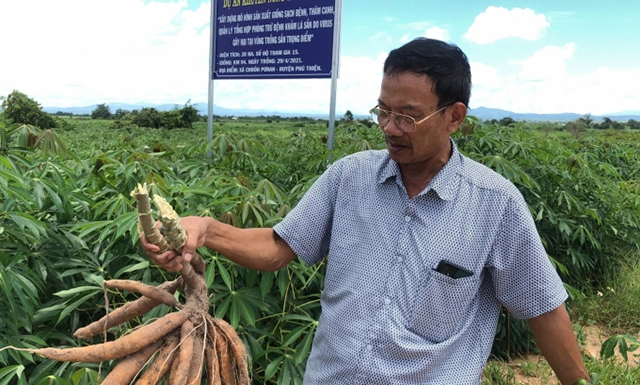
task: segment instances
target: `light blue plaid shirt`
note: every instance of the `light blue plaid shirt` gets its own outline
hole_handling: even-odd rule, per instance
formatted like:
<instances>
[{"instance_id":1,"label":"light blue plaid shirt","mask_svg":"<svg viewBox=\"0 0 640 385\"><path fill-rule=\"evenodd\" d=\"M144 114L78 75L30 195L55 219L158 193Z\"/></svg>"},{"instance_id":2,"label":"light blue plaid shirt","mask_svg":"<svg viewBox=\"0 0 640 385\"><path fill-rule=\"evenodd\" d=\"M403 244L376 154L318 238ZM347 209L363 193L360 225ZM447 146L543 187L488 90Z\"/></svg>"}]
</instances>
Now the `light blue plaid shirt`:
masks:
<instances>
[{"instance_id":1,"label":"light blue plaid shirt","mask_svg":"<svg viewBox=\"0 0 640 385\"><path fill-rule=\"evenodd\" d=\"M326 278L321 300L322 312L304 378L305 385L460 384L478 384L492 345L501 304L517 318L532 318L557 308L568 298L561 281L547 257L524 199L515 186L492 170L462 155L453 144L452 157L421 194L409 200L398 167L385 151L370 151L354 154L337 161L318 180L299 203L275 229L305 263L314 265L328 255ZM473 276L455 279L432 270L443 259L473 272Z\"/></svg>"}]
</instances>

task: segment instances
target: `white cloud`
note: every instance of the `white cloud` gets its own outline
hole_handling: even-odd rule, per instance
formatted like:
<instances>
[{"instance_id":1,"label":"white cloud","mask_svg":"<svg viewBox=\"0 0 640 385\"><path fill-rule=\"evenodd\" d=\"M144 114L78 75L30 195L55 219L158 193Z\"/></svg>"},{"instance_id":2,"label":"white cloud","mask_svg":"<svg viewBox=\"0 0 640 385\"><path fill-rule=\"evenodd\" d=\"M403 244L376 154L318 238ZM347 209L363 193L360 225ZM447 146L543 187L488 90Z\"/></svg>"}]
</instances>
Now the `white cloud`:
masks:
<instances>
[{"instance_id":1,"label":"white cloud","mask_svg":"<svg viewBox=\"0 0 640 385\"><path fill-rule=\"evenodd\" d=\"M599 115L620 111L635 110L640 103L640 69L621 70L606 68L600 68L593 72L578 76L569 74L565 70L565 61L572 57L575 47L572 42L562 47L547 46L520 63L522 67L520 72L514 75L505 76L500 74L496 68L480 63L471 63L474 87L472 93L471 107L476 108L481 106L505 109L517 112L550 113L572 112L581 114L588 113Z\"/></svg>"},{"instance_id":2,"label":"white cloud","mask_svg":"<svg viewBox=\"0 0 640 385\"><path fill-rule=\"evenodd\" d=\"M189 98L193 102L207 102L210 8L207 1L195 10L189 10L185 0L168 3L148 2L141 0L61 0L54 2L35 0L24 0L17 2L0 2L0 36L20 36L3 41L3 51L14 55L4 55L0 63L0 95L6 95L16 88L46 106L68 107L112 102L185 103ZM329 113L330 79L310 80L223 80L215 82L214 100L216 105L229 108L243 108L324 113ZM364 114L377 101L385 54L376 59L342 55L336 113L339 117L349 108L353 113ZM385 32L373 37L389 41L391 36ZM23 28L27 19L33 28Z\"/></svg>"},{"instance_id":3,"label":"white cloud","mask_svg":"<svg viewBox=\"0 0 640 385\"><path fill-rule=\"evenodd\" d=\"M369 37L370 42L371 41L385 41L389 44L392 40L392 39L389 33L385 31L381 31Z\"/></svg>"},{"instance_id":4,"label":"white cloud","mask_svg":"<svg viewBox=\"0 0 640 385\"><path fill-rule=\"evenodd\" d=\"M186 0L169 3L145 2L141 0L67 0L55 1L22 0L13 2L1 2L0 15L11 15L11 17L0 17L0 35L13 37L3 40L4 57L0 62L0 94L6 94L16 88L47 106L72 106L83 100L86 105L105 102L173 102L184 103L188 99L197 100L207 96L208 40L209 6L204 4L196 10L188 10Z\"/></svg>"},{"instance_id":5,"label":"white cloud","mask_svg":"<svg viewBox=\"0 0 640 385\"><path fill-rule=\"evenodd\" d=\"M275 110L285 112L303 111L311 113L328 114L330 105L330 81L326 79L315 79L313 80L233 80L216 81L215 86L215 104L227 108L242 108ZM382 76L382 69L386 54L373 59L365 57L341 56L337 93L336 116L342 116L347 109L356 114L365 114L375 103L378 97Z\"/></svg>"},{"instance_id":6,"label":"white cloud","mask_svg":"<svg viewBox=\"0 0 640 385\"><path fill-rule=\"evenodd\" d=\"M565 77L565 60L571 59L575 50L575 43L569 43L562 47L552 46L547 46L536 52L522 63L522 70L519 76L525 80L552 80Z\"/></svg>"},{"instance_id":7,"label":"white cloud","mask_svg":"<svg viewBox=\"0 0 640 385\"><path fill-rule=\"evenodd\" d=\"M149 2L145 0L58 0L54 2L40 0L0 1L0 35L4 37L2 58L0 62L0 95L6 95L16 88L46 106L76 106L110 102L183 103L190 99L194 102L207 102L210 3L205 2L195 10L189 9L185 0L170 2ZM640 103L640 70L620 70L602 68L582 76L570 76L565 65L573 56L577 46L571 43L563 46L548 46L517 63L519 67L517 73L506 75L498 64L471 63L473 79L472 107L484 106L508 109L518 112L571 112L600 114L614 111L635 110ZM309 80L223 80L215 82L215 104L223 107L322 113L329 113L330 79ZM385 53L375 58L355 57L343 51L338 89L336 115L341 116L348 108L355 114L365 114L378 97ZM412 28L402 39L410 39L431 27L443 37L446 30L416 22L411 27L423 27L416 34ZM386 42L391 39L390 33L382 33L376 36Z\"/></svg>"},{"instance_id":8,"label":"white cloud","mask_svg":"<svg viewBox=\"0 0 640 385\"><path fill-rule=\"evenodd\" d=\"M434 39L445 41L450 41L450 35L448 30L436 26L428 27L430 23L421 22L417 22L399 26L399 29L405 30L407 29L419 31L424 31L421 36L429 38ZM417 34L409 33L403 35L400 39L400 43L406 43L418 36Z\"/></svg>"},{"instance_id":9,"label":"white cloud","mask_svg":"<svg viewBox=\"0 0 640 385\"><path fill-rule=\"evenodd\" d=\"M550 25L544 14L537 14L532 10L528 8L523 9L519 8L508 9L501 7L490 6L476 17L473 23L463 37L478 44L492 43L498 40L507 38L514 37L526 40L536 40L540 38L545 31Z\"/></svg>"},{"instance_id":10,"label":"white cloud","mask_svg":"<svg viewBox=\"0 0 640 385\"><path fill-rule=\"evenodd\" d=\"M502 80L498 73L498 70L494 67L477 62L470 62L471 70L473 87L483 87L487 89L499 89L502 85Z\"/></svg>"},{"instance_id":11,"label":"white cloud","mask_svg":"<svg viewBox=\"0 0 640 385\"><path fill-rule=\"evenodd\" d=\"M441 40L442 41L448 41L450 40L450 36L448 31L439 27L432 27L427 29L424 36L428 38Z\"/></svg>"}]
</instances>

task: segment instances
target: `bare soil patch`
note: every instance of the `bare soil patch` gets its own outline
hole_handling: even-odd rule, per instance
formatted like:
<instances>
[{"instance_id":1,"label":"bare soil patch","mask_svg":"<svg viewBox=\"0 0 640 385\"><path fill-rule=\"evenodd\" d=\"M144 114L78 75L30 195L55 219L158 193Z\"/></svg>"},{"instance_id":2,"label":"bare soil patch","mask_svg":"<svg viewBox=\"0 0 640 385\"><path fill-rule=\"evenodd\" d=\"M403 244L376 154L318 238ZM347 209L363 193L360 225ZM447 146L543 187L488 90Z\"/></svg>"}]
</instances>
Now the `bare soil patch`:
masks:
<instances>
[{"instance_id":1,"label":"bare soil patch","mask_svg":"<svg viewBox=\"0 0 640 385\"><path fill-rule=\"evenodd\" d=\"M508 363L508 366L514 370L517 383L524 385L551 385L559 384L557 378L546 361L543 356L532 354L521 358L514 359ZM600 358L600 350L603 342L611 336L604 331L604 329L596 325L582 326L582 332L584 336L582 349L585 354L597 359ZM628 365L640 365L640 359L634 358L632 354L628 355L629 360ZM616 358L621 364L624 360L616 348Z\"/></svg>"}]
</instances>

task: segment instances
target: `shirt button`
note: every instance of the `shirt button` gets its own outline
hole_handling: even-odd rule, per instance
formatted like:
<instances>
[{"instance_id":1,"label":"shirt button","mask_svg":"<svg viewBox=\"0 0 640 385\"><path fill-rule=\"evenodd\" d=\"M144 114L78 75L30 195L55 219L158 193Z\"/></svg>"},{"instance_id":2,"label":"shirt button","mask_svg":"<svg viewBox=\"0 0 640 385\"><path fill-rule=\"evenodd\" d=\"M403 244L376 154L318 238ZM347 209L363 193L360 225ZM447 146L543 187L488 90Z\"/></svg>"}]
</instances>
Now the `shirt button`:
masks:
<instances>
[{"instance_id":1,"label":"shirt button","mask_svg":"<svg viewBox=\"0 0 640 385\"><path fill-rule=\"evenodd\" d=\"M403 260L403 259L400 255L398 258L397 256L397 261L400 262L404 261Z\"/></svg>"},{"instance_id":2,"label":"shirt button","mask_svg":"<svg viewBox=\"0 0 640 385\"><path fill-rule=\"evenodd\" d=\"M385 298L384 303L388 305L392 302L391 301L389 298Z\"/></svg>"},{"instance_id":3,"label":"shirt button","mask_svg":"<svg viewBox=\"0 0 640 385\"><path fill-rule=\"evenodd\" d=\"M369 352L370 351L373 349L373 346L371 345L367 345L366 348Z\"/></svg>"},{"instance_id":4,"label":"shirt button","mask_svg":"<svg viewBox=\"0 0 640 385\"><path fill-rule=\"evenodd\" d=\"M411 217L409 216L405 216L404 220L406 221L404 222L409 222L411 221Z\"/></svg>"}]
</instances>

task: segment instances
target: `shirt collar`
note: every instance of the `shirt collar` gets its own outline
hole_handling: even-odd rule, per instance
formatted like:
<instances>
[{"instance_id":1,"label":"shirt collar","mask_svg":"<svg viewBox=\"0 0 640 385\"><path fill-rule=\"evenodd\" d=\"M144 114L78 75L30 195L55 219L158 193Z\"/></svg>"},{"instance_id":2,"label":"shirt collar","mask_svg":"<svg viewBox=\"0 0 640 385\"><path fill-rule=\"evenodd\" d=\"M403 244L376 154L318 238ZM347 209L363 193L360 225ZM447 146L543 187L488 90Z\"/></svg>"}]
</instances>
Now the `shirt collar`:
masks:
<instances>
[{"instance_id":1,"label":"shirt collar","mask_svg":"<svg viewBox=\"0 0 640 385\"><path fill-rule=\"evenodd\" d=\"M418 196L425 194L432 189L436 192L441 199L446 200L452 200L455 196L459 183L458 173L461 163L461 156L454 141L450 139L452 147L452 153L450 159L440 171L436 175L425 189ZM400 169L398 164L390 158L387 153L388 160L381 169L378 175L378 183L385 183L390 177L395 177L399 184L401 182L400 173Z\"/></svg>"}]
</instances>

